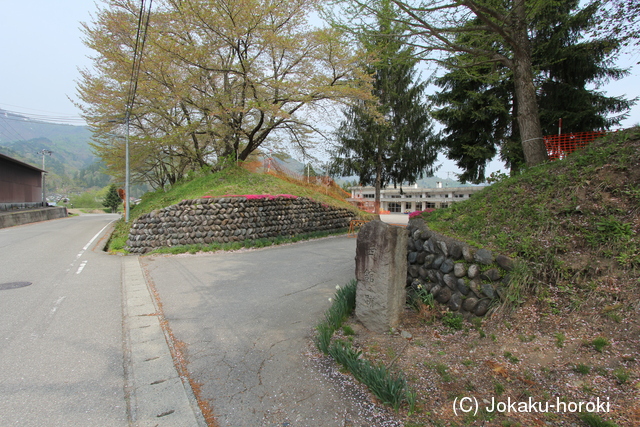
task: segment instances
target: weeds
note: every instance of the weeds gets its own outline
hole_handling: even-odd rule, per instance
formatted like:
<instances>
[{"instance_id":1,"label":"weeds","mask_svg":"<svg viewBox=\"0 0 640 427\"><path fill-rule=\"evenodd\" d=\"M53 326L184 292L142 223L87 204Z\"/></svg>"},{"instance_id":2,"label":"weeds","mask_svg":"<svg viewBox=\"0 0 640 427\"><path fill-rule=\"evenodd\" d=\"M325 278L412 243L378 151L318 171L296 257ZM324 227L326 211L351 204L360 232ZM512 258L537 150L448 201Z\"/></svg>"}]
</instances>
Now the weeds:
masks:
<instances>
[{"instance_id":1,"label":"weeds","mask_svg":"<svg viewBox=\"0 0 640 427\"><path fill-rule=\"evenodd\" d=\"M415 411L416 393L408 389L405 378L400 374L394 374L383 365L372 365L368 360L361 358L362 352L354 349L350 343L340 340L332 340L333 333L342 327L346 335L353 332L352 328L342 325L355 308L355 299L357 282L353 280L347 285L337 289L331 307L325 312L324 320L317 325L315 340L317 348L325 354L330 355L335 361L346 369L359 381L367 386L371 392L379 398L383 403L392 406L396 412L404 401L408 404L410 412Z\"/></svg>"},{"instance_id":2,"label":"weeds","mask_svg":"<svg viewBox=\"0 0 640 427\"><path fill-rule=\"evenodd\" d=\"M579 374L585 375L589 374L591 369L590 366L582 364L578 364L572 369L577 373L581 373Z\"/></svg>"},{"instance_id":3,"label":"weeds","mask_svg":"<svg viewBox=\"0 0 640 427\"><path fill-rule=\"evenodd\" d=\"M581 413L579 416L581 420L585 423L590 427L619 427L616 423L609 421L603 420L599 415L592 413Z\"/></svg>"},{"instance_id":4,"label":"weeds","mask_svg":"<svg viewBox=\"0 0 640 427\"><path fill-rule=\"evenodd\" d=\"M600 352L601 353L603 352L604 348L610 344L608 340L606 338L602 337L597 337L597 338L591 341L590 343L596 351Z\"/></svg>"},{"instance_id":5,"label":"weeds","mask_svg":"<svg viewBox=\"0 0 640 427\"><path fill-rule=\"evenodd\" d=\"M325 354L329 354L329 349L331 338L336 330L340 329L343 323L355 309L355 300L357 281L353 279L350 283L343 287L337 289L331 307L325 312L323 321L316 326L318 333L315 338L317 348Z\"/></svg>"},{"instance_id":6,"label":"weeds","mask_svg":"<svg viewBox=\"0 0 640 427\"><path fill-rule=\"evenodd\" d=\"M451 312L446 312L442 318L442 323L446 326L454 330L462 330L463 326L463 318L461 315Z\"/></svg>"},{"instance_id":7,"label":"weeds","mask_svg":"<svg viewBox=\"0 0 640 427\"><path fill-rule=\"evenodd\" d=\"M366 385L369 390L385 404L390 405L397 412L401 404L409 398L414 400L409 404L415 406L415 393L407 391L406 381L402 375L396 375L391 372L383 365L372 365L368 360L360 358L362 352L354 350L350 343L339 340L335 340L329 348L329 354L338 363L351 372L355 379Z\"/></svg>"},{"instance_id":8,"label":"weeds","mask_svg":"<svg viewBox=\"0 0 640 427\"><path fill-rule=\"evenodd\" d=\"M630 373L626 370L622 368L618 368L613 371L614 378L615 377L619 383L620 384L624 384L628 381L630 377Z\"/></svg>"},{"instance_id":9,"label":"weeds","mask_svg":"<svg viewBox=\"0 0 640 427\"><path fill-rule=\"evenodd\" d=\"M511 363L516 364L520 362L520 360L510 352L506 351L503 354L504 357Z\"/></svg>"}]
</instances>

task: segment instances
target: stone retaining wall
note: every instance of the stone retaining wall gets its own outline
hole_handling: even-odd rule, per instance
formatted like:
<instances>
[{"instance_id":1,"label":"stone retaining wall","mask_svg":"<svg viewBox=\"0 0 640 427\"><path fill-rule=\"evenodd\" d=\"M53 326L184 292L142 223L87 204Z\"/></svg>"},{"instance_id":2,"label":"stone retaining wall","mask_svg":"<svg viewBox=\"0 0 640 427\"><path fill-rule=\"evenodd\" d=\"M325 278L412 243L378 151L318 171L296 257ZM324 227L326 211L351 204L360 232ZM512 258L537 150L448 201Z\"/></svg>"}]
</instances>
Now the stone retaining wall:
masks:
<instances>
[{"instance_id":1,"label":"stone retaining wall","mask_svg":"<svg viewBox=\"0 0 640 427\"><path fill-rule=\"evenodd\" d=\"M145 253L159 247L168 247L180 245L220 243L295 235L319 231L337 230L349 227L350 220L355 219L357 215L351 210L333 207L316 202L306 198L290 196L240 196L236 197L210 198L183 201L175 205L143 215L133 222L127 242L127 250L134 253Z\"/></svg>"},{"instance_id":2,"label":"stone retaining wall","mask_svg":"<svg viewBox=\"0 0 640 427\"><path fill-rule=\"evenodd\" d=\"M504 286L509 282L509 273L513 268L513 260L503 255L497 255L488 250L475 248L465 243L430 230L422 219L410 219L407 229L409 234L407 261L407 284L414 293L422 289L432 294L435 301L448 306L451 311L460 313L466 317L485 315L494 302L504 296Z\"/></svg>"}]
</instances>

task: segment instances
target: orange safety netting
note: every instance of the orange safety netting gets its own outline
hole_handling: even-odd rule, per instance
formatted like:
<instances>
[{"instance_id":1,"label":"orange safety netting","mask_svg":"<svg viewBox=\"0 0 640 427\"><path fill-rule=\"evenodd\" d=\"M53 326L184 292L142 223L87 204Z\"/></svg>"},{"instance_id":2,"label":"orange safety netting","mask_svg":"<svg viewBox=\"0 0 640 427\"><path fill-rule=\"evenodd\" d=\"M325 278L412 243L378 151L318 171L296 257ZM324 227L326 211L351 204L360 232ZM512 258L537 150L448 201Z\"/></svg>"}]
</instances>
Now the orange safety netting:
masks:
<instances>
[{"instance_id":1,"label":"orange safety netting","mask_svg":"<svg viewBox=\"0 0 640 427\"><path fill-rule=\"evenodd\" d=\"M549 160L556 160L565 158L569 154L579 149L583 148L596 139L602 136L607 132L604 131L595 131L591 132L584 132L563 134L544 136L544 141L547 151Z\"/></svg>"}]
</instances>

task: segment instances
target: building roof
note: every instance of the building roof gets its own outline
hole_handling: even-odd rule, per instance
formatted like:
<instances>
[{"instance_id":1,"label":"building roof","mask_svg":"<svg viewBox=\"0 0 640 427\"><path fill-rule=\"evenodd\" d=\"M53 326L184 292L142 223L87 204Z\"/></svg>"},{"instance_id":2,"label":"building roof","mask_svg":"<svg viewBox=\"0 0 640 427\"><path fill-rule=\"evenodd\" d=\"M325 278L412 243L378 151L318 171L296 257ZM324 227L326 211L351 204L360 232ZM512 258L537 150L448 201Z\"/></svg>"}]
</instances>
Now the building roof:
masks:
<instances>
[{"instance_id":1,"label":"building roof","mask_svg":"<svg viewBox=\"0 0 640 427\"><path fill-rule=\"evenodd\" d=\"M0 159L3 159L21 166L35 170L41 172L46 172L44 170L29 164L13 158L0 153Z\"/></svg>"}]
</instances>

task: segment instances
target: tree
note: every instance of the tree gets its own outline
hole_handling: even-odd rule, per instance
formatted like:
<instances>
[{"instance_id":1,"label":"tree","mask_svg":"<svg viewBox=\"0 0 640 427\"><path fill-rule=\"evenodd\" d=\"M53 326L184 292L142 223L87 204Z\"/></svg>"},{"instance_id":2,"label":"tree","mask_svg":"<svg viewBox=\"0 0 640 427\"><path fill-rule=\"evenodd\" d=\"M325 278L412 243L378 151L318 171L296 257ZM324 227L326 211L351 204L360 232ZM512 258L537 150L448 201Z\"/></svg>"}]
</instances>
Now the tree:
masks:
<instances>
[{"instance_id":1,"label":"tree","mask_svg":"<svg viewBox=\"0 0 640 427\"><path fill-rule=\"evenodd\" d=\"M288 139L298 145L307 146L318 130L311 119L313 111L333 102L351 102L366 95L366 80L358 75L354 53L335 29L309 29L307 16L317 6L318 0L295 0L284 2L272 2L268 0L164 0L157 2L150 19L138 84L138 93L130 115L132 167L137 177L161 184L174 182L190 170L222 168L228 163L246 159L253 151L274 140ZM95 149L111 170L122 170L123 140L112 135L124 135L122 124L112 123L124 115L127 91L130 80L138 13L131 2L108 0L105 8L99 11L93 23L84 25L85 43L97 52L92 70L83 70L78 87L83 115L95 133Z\"/></svg>"},{"instance_id":2,"label":"tree","mask_svg":"<svg viewBox=\"0 0 640 427\"><path fill-rule=\"evenodd\" d=\"M104 200L102 203L104 207L110 208L112 213L115 213L122 202L122 199L119 197L116 185L112 183L109 187L108 191Z\"/></svg>"},{"instance_id":3,"label":"tree","mask_svg":"<svg viewBox=\"0 0 640 427\"><path fill-rule=\"evenodd\" d=\"M620 48L620 40L608 38L580 39L596 25L597 2L580 9L578 0L573 0L538 11L538 15L532 17L530 27L533 52L532 60L536 71L535 77L542 129L545 134L557 133L558 119L563 119L563 130L571 132L607 129L623 119L624 115L608 116L626 111L632 103L621 98L607 97L596 90L589 90L587 86L623 76L626 72L609 65ZM499 147L502 160L515 171L524 163L522 150L517 143L520 137L516 118L518 105L514 102L513 76L508 69L496 63L453 68L443 77L436 79L436 84L443 89L432 96L432 100L442 108L433 113L445 126L440 138L440 146L445 149L449 158L457 161L458 166L464 171L460 178L464 181L482 182L486 163L495 156ZM465 53L456 56L460 63L468 62Z\"/></svg>"},{"instance_id":4,"label":"tree","mask_svg":"<svg viewBox=\"0 0 640 427\"><path fill-rule=\"evenodd\" d=\"M532 166L547 160L547 156L543 141L535 93L533 65L531 59L531 49L528 31L528 17L537 9L552 1L512 0L503 1L493 0L422 0L418 2L398 0L391 0L397 7L400 12L396 21L405 25L409 30L407 37L416 48L416 53L426 60L433 60L447 67L460 66L450 59L458 53L467 53L476 64L485 63L497 63L509 69L513 75L514 89L518 113L517 117L521 138L521 142L527 165ZM375 0L353 0L348 3L346 14L352 17L358 15L375 15ZM365 17L362 25L368 25ZM468 37L460 38L461 33Z\"/></svg>"},{"instance_id":5,"label":"tree","mask_svg":"<svg viewBox=\"0 0 640 427\"><path fill-rule=\"evenodd\" d=\"M598 24L594 27L592 35L598 36L612 37L620 40L622 45L636 51L640 48L640 3L636 0L601 0L599 10L599 15L596 20Z\"/></svg>"},{"instance_id":6,"label":"tree","mask_svg":"<svg viewBox=\"0 0 640 427\"><path fill-rule=\"evenodd\" d=\"M373 94L376 100L375 104L363 102L344 111L345 118L337 132L339 146L332 156L330 171L333 175L358 175L361 185L373 184L375 188L375 213L379 212L381 188L389 183L396 185L406 182L414 182L425 175L432 173L432 166L437 157L437 152L427 144L431 133L429 114L423 99L425 83L414 83L417 74L415 68L417 61L413 56L412 49L404 44L405 26L394 21L396 13L388 0L380 0L376 15L377 29L364 32L359 37L364 47L375 59L364 67L367 73L373 75Z\"/></svg>"}]
</instances>

